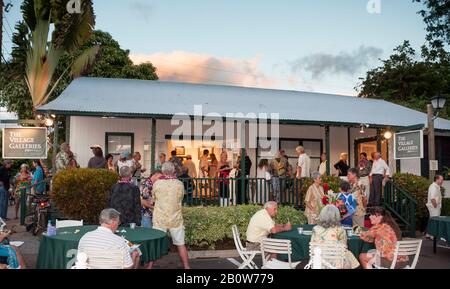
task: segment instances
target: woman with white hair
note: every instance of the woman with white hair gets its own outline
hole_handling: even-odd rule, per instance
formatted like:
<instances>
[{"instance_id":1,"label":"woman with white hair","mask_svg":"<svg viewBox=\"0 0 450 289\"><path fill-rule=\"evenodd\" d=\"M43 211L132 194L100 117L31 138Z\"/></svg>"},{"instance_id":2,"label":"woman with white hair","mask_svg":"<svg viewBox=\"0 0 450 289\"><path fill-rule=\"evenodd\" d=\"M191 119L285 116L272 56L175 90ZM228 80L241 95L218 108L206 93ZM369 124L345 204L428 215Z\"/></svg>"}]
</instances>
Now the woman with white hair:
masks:
<instances>
[{"instance_id":1,"label":"woman with white hair","mask_svg":"<svg viewBox=\"0 0 450 289\"><path fill-rule=\"evenodd\" d=\"M331 205L327 205L321 210L318 220L318 225L313 229L313 233L311 238L311 242L317 243L334 242L341 244L347 249L344 256L343 263L339 262L339 261L331 265L339 269L353 269L358 268L360 264L356 258L347 248L347 237L346 233L344 229L341 225L341 218L339 210L335 206Z\"/></svg>"},{"instance_id":2,"label":"woman with white hair","mask_svg":"<svg viewBox=\"0 0 450 289\"><path fill-rule=\"evenodd\" d=\"M325 195L324 190L322 184L322 177L320 173L314 172L312 175L314 182L309 188L306 194L305 201L305 215L308 219L308 224L312 225L317 224L317 219L323 206L322 201Z\"/></svg>"},{"instance_id":3,"label":"woman with white hair","mask_svg":"<svg viewBox=\"0 0 450 289\"><path fill-rule=\"evenodd\" d=\"M20 172L16 175L15 179L16 181L16 189L14 194L15 204L15 219L18 219L18 214L20 206L20 199L22 191L23 190L27 187L29 187L31 184L32 177L29 171L28 166L27 164L22 164L20 168Z\"/></svg>"}]
</instances>

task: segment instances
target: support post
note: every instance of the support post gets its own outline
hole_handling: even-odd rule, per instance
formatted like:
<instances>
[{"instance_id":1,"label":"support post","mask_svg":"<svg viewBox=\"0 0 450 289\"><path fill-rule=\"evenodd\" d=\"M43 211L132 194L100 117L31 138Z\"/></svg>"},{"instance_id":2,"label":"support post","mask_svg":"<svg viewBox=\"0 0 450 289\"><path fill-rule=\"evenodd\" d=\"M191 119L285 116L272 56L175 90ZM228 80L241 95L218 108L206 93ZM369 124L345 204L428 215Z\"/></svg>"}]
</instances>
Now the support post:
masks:
<instances>
[{"instance_id":1,"label":"support post","mask_svg":"<svg viewBox=\"0 0 450 289\"><path fill-rule=\"evenodd\" d=\"M53 144L52 169L54 176L56 173L56 159L59 147L59 128L58 117L55 118L54 129Z\"/></svg>"},{"instance_id":2,"label":"support post","mask_svg":"<svg viewBox=\"0 0 450 289\"><path fill-rule=\"evenodd\" d=\"M431 182L434 182L435 172L436 171L431 170L431 161L435 161L436 159L435 144L435 137L434 116L434 112L433 108L431 104L429 104L428 106L427 104L428 124L428 148L429 170L429 178Z\"/></svg>"},{"instance_id":3,"label":"support post","mask_svg":"<svg viewBox=\"0 0 450 289\"><path fill-rule=\"evenodd\" d=\"M246 156L246 122L242 122L244 123L241 123L241 204L245 204L246 202L246 181L245 183L246 177L246 160L245 162Z\"/></svg>"},{"instance_id":4,"label":"support post","mask_svg":"<svg viewBox=\"0 0 450 289\"><path fill-rule=\"evenodd\" d=\"M382 151L382 137L381 135L382 131L379 127L377 130L377 150L380 154ZM386 158L386 156L383 156L383 158Z\"/></svg>"},{"instance_id":5,"label":"support post","mask_svg":"<svg viewBox=\"0 0 450 289\"><path fill-rule=\"evenodd\" d=\"M156 119L154 118L152 118L151 135L151 171L152 173L155 171L156 167Z\"/></svg>"},{"instance_id":6,"label":"support post","mask_svg":"<svg viewBox=\"0 0 450 289\"><path fill-rule=\"evenodd\" d=\"M348 150L348 164L350 167L354 167L351 164L352 155L351 152L351 146L350 141L351 143L351 129L349 126L347 129L347 134Z\"/></svg>"},{"instance_id":7,"label":"support post","mask_svg":"<svg viewBox=\"0 0 450 289\"><path fill-rule=\"evenodd\" d=\"M330 175L331 173L331 163L330 165L331 159L331 154L330 137L330 128L329 126L325 126L325 143L327 159L327 166L326 171L327 169L327 175Z\"/></svg>"}]
</instances>

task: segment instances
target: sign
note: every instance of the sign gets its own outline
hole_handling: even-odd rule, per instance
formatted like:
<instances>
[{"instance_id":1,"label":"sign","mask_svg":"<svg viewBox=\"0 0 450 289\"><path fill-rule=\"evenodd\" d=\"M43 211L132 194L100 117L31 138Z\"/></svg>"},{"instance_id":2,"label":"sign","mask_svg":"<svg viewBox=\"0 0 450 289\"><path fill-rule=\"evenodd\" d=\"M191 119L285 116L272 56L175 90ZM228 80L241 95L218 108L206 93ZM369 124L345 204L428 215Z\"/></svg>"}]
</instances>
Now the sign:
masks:
<instances>
[{"instance_id":1,"label":"sign","mask_svg":"<svg viewBox=\"0 0 450 289\"><path fill-rule=\"evenodd\" d=\"M429 163L430 169L430 171L438 171L439 169L439 164L437 160L430 160L430 165Z\"/></svg>"},{"instance_id":2,"label":"sign","mask_svg":"<svg viewBox=\"0 0 450 289\"><path fill-rule=\"evenodd\" d=\"M423 130L418 130L416 131L401 132L395 134L394 143L394 157L396 160L407 159L422 159L424 156L423 133Z\"/></svg>"},{"instance_id":3,"label":"sign","mask_svg":"<svg viewBox=\"0 0 450 289\"><path fill-rule=\"evenodd\" d=\"M47 128L35 128L3 128L2 149L3 159L46 159L48 150L47 147Z\"/></svg>"}]
</instances>

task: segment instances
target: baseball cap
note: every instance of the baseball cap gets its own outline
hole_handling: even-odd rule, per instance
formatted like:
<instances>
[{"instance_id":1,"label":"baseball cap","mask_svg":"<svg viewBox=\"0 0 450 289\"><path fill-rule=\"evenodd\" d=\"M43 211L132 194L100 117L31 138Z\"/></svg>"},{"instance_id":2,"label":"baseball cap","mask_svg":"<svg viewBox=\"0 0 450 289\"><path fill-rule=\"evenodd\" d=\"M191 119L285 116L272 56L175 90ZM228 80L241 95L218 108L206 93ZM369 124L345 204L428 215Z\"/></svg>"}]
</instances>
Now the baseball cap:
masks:
<instances>
[{"instance_id":1,"label":"baseball cap","mask_svg":"<svg viewBox=\"0 0 450 289\"><path fill-rule=\"evenodd\" d=\"M130 156L130 152L122 152L120 155L121 158L128 158Z\"/></svg>"},{"instance_id":2,"label":"baseball cap","mask_svg":"<svg viewBox=\"0 0 450 289\"><path fill-rule=\"evenodd\" d=\"M99 145L93 145L89 148L91 149L98 148L103 148Z\"/></svg>"}]
</instances>

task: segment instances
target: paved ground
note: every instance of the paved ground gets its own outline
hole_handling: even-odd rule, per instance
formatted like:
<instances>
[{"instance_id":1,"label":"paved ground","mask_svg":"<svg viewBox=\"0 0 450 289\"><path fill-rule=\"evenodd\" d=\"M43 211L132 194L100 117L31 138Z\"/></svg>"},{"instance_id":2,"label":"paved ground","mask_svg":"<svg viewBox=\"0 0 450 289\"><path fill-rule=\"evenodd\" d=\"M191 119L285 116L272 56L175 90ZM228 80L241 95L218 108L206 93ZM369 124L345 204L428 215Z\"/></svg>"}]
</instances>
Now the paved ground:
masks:
<instances>
[{"instance_id":1,"label":"paved ground","mask_svg":"<svg viewBox=\"0 0 450 289\"><path fill-rule=\"evenodd\" d=\"M9 229L13 228L18 232L11 237L12 241L24 241L25 243L20 249L24 256L27 264L27 267L31 269L35 268L39 246L39 237L35 237L30 233L26 232L24 227L21 227L18 220L13 220L13 210L10 206L9 215L11 220L7 222ZM450 269L450 248L438 248L437 255L433 254L433 242L428 240L424 240L421 254L417 268L422 269ZM237 269L236 263L241 261L237 258L236 260L220 259L202 259L190 260L192 269ZM182 267L177 254L175 253L171 253L155 263L155 269L181 269ZM259 257L255 262L260 266L261 261ZM447 245L443 242L439 242L440 245ZM305 264L300 265L304 266Z\"/></svg>"}]
</instances>

